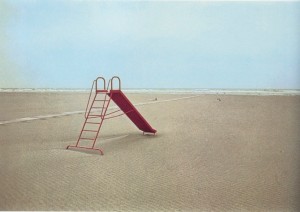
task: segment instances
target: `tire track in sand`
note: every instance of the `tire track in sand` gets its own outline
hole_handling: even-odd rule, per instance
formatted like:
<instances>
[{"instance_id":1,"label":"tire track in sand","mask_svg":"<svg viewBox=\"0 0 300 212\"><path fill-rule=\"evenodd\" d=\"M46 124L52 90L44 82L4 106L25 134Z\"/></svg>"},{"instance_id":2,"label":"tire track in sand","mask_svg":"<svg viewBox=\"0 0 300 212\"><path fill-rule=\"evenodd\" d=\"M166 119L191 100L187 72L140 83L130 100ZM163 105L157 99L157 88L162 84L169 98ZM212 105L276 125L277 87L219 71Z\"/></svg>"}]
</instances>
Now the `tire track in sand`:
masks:
<instances>
[{"instance_id":1,"label":"tire track in sand","mask_svg":"<svg viewBox=\"0 0 300 212\"><path fill-rule=\"evenodd\" d=\"M65 112L57 114L42 115L30 117L28 117L16 119L5 121L0 122L0 125L4 125L16 123L32 121L37 120L53 118L58 117L67 116L71 115L82 114L86 112L82 110L81 111L77 111ZM133 104L135 106L140 106L152 104L162 103L166 102L177 101L187 99L195 98L201 96L199 95L192 95L194 96L190 96L177 98L162 100L158 101L144 102ZM113 107L110 108L113 109L118 108L115 106Z\"/></svg>"}]
</instances>

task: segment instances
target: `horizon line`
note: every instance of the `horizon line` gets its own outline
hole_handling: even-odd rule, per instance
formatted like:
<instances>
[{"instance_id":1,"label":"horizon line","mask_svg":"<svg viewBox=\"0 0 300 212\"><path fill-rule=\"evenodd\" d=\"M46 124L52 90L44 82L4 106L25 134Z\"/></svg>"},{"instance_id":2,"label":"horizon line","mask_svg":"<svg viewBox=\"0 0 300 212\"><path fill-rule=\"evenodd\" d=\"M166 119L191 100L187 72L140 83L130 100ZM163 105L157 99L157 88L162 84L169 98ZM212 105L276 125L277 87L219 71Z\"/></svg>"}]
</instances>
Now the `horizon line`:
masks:
<instances>
[{"instance_id":1,"label":"horizon line","mask_svg":"<svg viewBox=\"0 0 300 212\"><path fill-rule=\"evenodd\" d=\"M187 87L183 87L179 88L180 87L160 88L134 88L126 87L120 90L143 90L141 89L148 90L196 90L194 89L203 90L273 90L271 91L278 90L299 90L300 92L300 88L207 88L195 87L191 88ZM22 90L45 90L49 89L60 90L89 90L92 88L83 88L77 87L79 88L55 87L52 88L48 87L41 87L37 88L25 87L21 88L11 87L9 88L0 88L0 90L7 90L11 89L18 90L24 89Z\"/></svg>"}]
</instances>

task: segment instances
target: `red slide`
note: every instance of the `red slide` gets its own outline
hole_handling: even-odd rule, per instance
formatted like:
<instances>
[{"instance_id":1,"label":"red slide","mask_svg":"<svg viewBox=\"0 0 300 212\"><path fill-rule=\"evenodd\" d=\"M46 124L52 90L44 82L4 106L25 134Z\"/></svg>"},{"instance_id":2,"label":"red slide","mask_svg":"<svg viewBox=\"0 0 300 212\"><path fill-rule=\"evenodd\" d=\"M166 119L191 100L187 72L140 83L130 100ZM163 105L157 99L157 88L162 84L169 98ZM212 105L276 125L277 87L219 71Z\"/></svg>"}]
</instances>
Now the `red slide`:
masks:
<instances>
[{"instance_id":1,"label":"red slide","mask_svg":"<svg viewBox=\"0 0 300 212\"><path fill-rule=\"evenodd\" d=\"M110 90L110 92L108 94L110 97L119 107L128 117L141 131L148 133L156 133L156 130L151 127L150 125L143 117L129 100L121 90Z\"/></svg>"}]
</instances>

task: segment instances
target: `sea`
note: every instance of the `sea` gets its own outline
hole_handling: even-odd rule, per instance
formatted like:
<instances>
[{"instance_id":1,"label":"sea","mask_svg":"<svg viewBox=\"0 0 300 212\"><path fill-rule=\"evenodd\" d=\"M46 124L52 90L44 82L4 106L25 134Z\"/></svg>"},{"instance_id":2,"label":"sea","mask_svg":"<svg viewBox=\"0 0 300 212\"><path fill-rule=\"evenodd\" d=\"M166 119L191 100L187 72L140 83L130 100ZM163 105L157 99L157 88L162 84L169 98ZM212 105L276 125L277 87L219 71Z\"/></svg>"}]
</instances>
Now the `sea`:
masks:
<instances>
[{"instance_id":1,"label":"sea","mask_svg":"<svg viewBox=\"0 0 300 212\"><path fill-rule=\"evenodd\" d=\"M194 89L188 88L169 88L171 89L166 88L162 89L152 88L139 88L141 89L133 88L129 88L121 90L125 93L147 93L170 94L207 94L230 95L256 95L260 96L287 95L289 96L300 95L300 89L214 89L192 88ZM91 89L83 88L70 89L68 88L0 88L0 92L34 93L53 92L70 92L89 93Z\"/></svg>"}]
</instances>

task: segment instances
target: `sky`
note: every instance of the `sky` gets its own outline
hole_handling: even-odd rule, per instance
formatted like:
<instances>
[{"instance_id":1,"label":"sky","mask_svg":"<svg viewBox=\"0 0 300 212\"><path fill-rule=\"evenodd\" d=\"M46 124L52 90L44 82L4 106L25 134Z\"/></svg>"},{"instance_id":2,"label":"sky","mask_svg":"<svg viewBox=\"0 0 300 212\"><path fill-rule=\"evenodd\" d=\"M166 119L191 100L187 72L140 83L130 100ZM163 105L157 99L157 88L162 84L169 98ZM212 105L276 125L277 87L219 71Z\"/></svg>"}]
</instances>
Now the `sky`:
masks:
<instances>
[{"instance_id":1,"label":"sky","mask_svg":"<svg viewBox=\"0 0 300 212\"><path fill-rule=\"evenodd\" d=\"M109 78L116 75L120 77L124 88L216 88L239 89L300 89L300 2L214 1L189 1L122 1L124 2L64 0L59 1L17 0L0 1L0 88L89 88L93 80L100 75Z\"/></svg>"}]
</instances>

